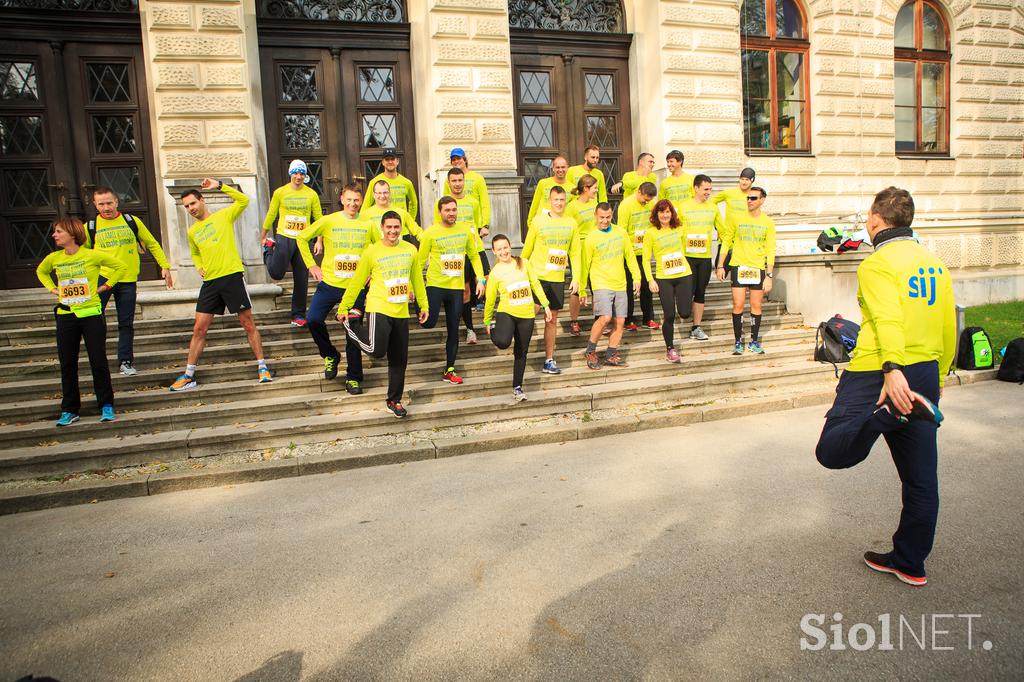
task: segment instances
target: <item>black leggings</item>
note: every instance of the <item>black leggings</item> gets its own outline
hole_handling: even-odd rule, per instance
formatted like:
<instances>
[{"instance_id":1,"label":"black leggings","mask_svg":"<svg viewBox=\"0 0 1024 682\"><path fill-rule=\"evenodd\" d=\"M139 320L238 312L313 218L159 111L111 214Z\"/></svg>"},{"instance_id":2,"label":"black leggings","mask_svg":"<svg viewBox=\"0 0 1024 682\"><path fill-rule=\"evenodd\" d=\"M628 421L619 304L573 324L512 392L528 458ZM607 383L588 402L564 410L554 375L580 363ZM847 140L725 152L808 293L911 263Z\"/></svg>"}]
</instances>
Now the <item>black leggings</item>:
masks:
<instances>
[{"instance_id":1,"label":"black leggings","mask_svg":"<svg viewBox=\"0 0 1024 682\"><path fill-rule=\"evenodd\" d=\"M380 313L370 312L364 316L365 320L355 320L345 323L346 332L362 351L375 358L381 358L386 355L388 359L388 382L387 401L400 402L404 391L405 376L408 359L409 335L409 318L394 318Z\"/></svg>"},{"instance_id":2,"label":"black leggings","mask_svg":"<svg viewBox=\"0 0 1024 682\"><path fill-rule=\"evenodd\" d=\"M491 333L491 340L496 347L505 350L515 341L514 351L513 388L521 387L525 371L529 346L533 335L535 324L534 318L518 318L503 312L498 312L495 316L495 325Z\"/></svg>"},{"instance_id":3,"label":"black leggings","mask_svg":"<svg viewBox=\"0 0 1024 682\"><path fill-rule=\"evenodd\" d=\"M450 289L428 286L426 288L429 310L428 319L422 323L422 328L431 329L436 326L442 307L446 316L446 368L454 367L457 355L459 340L459 319L463 309L463 289Z\"/></svg>"},{"instance_id":4,"label":"black leggings","mask_svg":"<svg viewBox=\"0 0 1024 682\"><path fill-rule=\"evenodd\" d=\"M290 265L293 273L293 290L291 302L291 317L306 316L308 289L308 269L303 260L295 239L282 235L275 235L276 245L263 257L269 275L273 280L278 281L284 278Z\"/></svg>"},{"instance_id":5,"label":"black leggings","mask_svg":"<svg viewBox=\"0 0 1024 682\"><path fill-rule=\"evenodd\" d=\"M470 297L469 302L463 308L462 315L462 319L468 330L474 330L473 315L474 307L482 300L476 294L475 290L477 282L476 276L467 256L465 267L466 277L466 281L469 287ZM490 274L490 267L487 256L485 251L480 251L479 254L481 261L483 273L485 278Z\"/></svg>"},{"instance_id":6,"label":"black leggings","mask_svg":"<svg viewBox=\"0 0 1024 682\"><path fill-rule=\"evenodd\" d=\"M71 313L55 314L57 350L61 371L62 395L61 408L63 412L78 414L81 406L79 383L78 364L81 343L84 339L92 373L94 389L98 406L113 405L113 395L109 365L106 354L106 325L103 314L80 318Z\"/></svg>"},{"instance_id":7,"label":"black leggings","mask_svg":"<svg viewBox=\"0 0 1024 682\"><path fill-rule=\"evenodd\" d=\"M642 266L642 256L637 256L636 259L639 267L641 279L641 286L639 296L641 309L644 323L651 321L654 317L653 295L650 290L646 275ZM627 285L626 290L628 296L626 323L634 323L635 298L632 292L633 282L631 273L627 266L625 272Z\"/></svg>"},{"instance_id":8,"label":"black leggings","mask_svg":"<svg viewBox=\"0 0 1024 682\"><path fill-rule=\"evenodd\" d=\"M663 311L662 332L667 349L674 347L674 324L676 313L681 318L689 317L691 313L693 300L693 275L688 275L682 277L666 279L656 278L659 289L659 296Z\"/></svg>"}]
</instances>

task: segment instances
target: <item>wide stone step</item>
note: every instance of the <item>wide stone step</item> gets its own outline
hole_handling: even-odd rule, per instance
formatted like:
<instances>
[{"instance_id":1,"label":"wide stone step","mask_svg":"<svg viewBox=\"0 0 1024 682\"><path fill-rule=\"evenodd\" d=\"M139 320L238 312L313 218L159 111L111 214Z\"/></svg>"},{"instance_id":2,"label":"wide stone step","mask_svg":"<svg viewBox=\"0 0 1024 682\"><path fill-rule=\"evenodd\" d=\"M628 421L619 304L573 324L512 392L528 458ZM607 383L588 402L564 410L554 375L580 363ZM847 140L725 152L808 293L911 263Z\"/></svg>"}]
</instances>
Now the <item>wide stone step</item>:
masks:
<instances>
[{"instance_id":1,"label":"wide stone step","mask_svg":"<svg viewBox=\"0 0 1024 682\"><path fill-rule=\"evenodd\" d=\"M383 400L387 383L387 367L383 366L367 370L362 396L348 396L340 382L324 380L321 374L296 376L262 385L252 381L228 382L181 393L160 390L123 394L118 399L119 419L112 423L102 424L92 419L91 409L83 421L70 428L54 428L55 406L53 400L22 403L14 422L0 432L0 448L37 445L41 442L65 442L114 433L136 433L177 427L180 419L187 418L190 425L298 417L316 411L313 404L339 396L346 397L346 405L378 404ZM560 376L541 373L538 362L533 362L525 377L527 387L569 387L666 376L679 376L749 363L774 366L781 362L809 357L813 349L806 339L797 339L773 348L771 356L734 356L721 350L684 356L684 362L677 365L666 362L662 353L647 352L629 354L629 368L587 369L582 353L566 359ZM466 383L459 387L441 381L439 369L422 365L412 365L407 373L407 396L418 403L442 401L487 395L505 395L511 392L511 357L475 361L464 375ZM254 403L261 407L253 412Z\"/></svg>"},{"instance_id":2,"label":"wide stone step","mask_svg":"<svg viewBox=\"0 0 1024 682\"><path fill-rule=\"evenodd\" d=\"M179 347L136 355L136 364L144 385L150 385L157 381L173 381L176 372L183 366L187 352L187 343ZM23 382L28 380L51 379L59 382L59 364L55 358L26 361L7 357L8 362L0 365L0 387L10 382ZM309 334L300 329L279 340L264 340L264 354L268 361L275 364L279 359L297 356L319 357ZM253 374L251 350L241 330L235 330L230 343L214 344L207 347L201 359L201 367L234 361L249 365ZM444 328L436 328L428 330L415 327L410 330L410 354L423 353L440 361L444 354ZM762 330L801 326L802 318L798 315L765 315L762 319ZM484 333L479 333L480 341L475 345L461 344L459 354L461 359L494 352ZM708 335L731 337L731 320L712 320L703 325ZM573 337L568 332L568 322L560 322L559 347L572 348L585 343L585 336ZM627 332L624 338L625 345L637 340L662 339L661 331L642 328L636 332ZM87 358L83 350L79 360L80 383L90 375ZM331 330L335 345L342 350L341 326L334 326ZM116 374L116 356L109 356L112 369ZM538 323L535 338L539 338L544 324ZM117 375L115 389L125 384L119 382L124 378ZM677 325L677 337L681 336L681 327ZM159 374L163 379L154 379L152 374ZM460 338L465 339L465 332L460 330ZM583 323L585 332L590 323Z\"/></svg>"},{"instance_id":3,"label":"wide stone step","mask_svg":"<svg viewBox=\"0 0 1024 682\"><path fill-rule=\"evenodd\" d=\"M422 401L416 394L417 387L411 387L410 419L396 420L382 408L383 388L374 408L372 404L373 394L356 402L349 396L318 395L301 402L277 399L250 401L248 405L231 405L240 418L230 423L221 421L214 426L194 426L204 410L194 410L193 421L175 422L168 413L166 429L155 433L102 437L81 441L44 441L33 446L8 448L0 452L0 479L31 477L69 471L117 467L279 446L291 443L328 441L340 438L377 435L458 424L475 424L518 417L548 415L659 400L689 400L734 392L755 381L763 385L786 386L820 379L831 373L832 368L810 361L742 357L728 368L679 375L680 368L660 363L677 373L622 381L614 378L596 383L537 390L528 384L531 400L513 405L508 392L454 400ZM613 372L639 372L648 365L639 362L637 368L600 370L613 378ZM265 421L251 421L251 414L267 414ZM656 361L648 364L654 372ZM295 416L285 410L296 410Z\"/></svg>"}]
</instances>

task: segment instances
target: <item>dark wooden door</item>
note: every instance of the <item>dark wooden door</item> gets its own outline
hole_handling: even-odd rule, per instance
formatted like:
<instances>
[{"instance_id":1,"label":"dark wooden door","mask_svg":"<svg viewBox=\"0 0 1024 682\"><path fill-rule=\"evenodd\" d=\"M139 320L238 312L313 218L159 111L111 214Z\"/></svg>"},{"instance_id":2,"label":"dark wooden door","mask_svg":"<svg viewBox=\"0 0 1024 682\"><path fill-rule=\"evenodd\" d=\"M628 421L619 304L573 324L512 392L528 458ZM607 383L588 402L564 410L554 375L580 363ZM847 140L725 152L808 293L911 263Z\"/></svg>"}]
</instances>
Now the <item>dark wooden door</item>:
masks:
<instances>
[{"instance_id":1,"label":"dark wooden door","mask_svg":"<svg viewBox=\"0 0 1024 682\"><path fill-rule=\"evenodd\" d=\"M4 289L38 286L33 269L54 248L49 227L56 218L72 215L85 220L96 214L90 204L91 188L97 184L110 185L120 196L122 210L138 215L160 240L160 228L154 206L153 160L150 152L149 117L142 79L141 48L135 44L114 43L107 45L30 41L8 41L0 45L0 256L3 262L0 284ZM144 257L142 277L157 277L155 265Z\"/></svg>"},{"instance_id":2,"label":"dark wooden door","mask_svg":"<svg viewBox=\"0 0 1024 682\"><path fill-rule=\"evenodd\" d=\"M591 143L601 148L601 166L609 188L620 180L622 173L632 168L632 148L628 72L629 35L601 42L548 33L541 38L531 33L513 32L512 46L519 172L526 178L521 190L522 215L524 222L537 182L550 175L552 157L560 153L568 157L570 166L582 163L582 150ZM613 203L622 197L609 194Z\"/></svg>"},{"instance_id":3,"label":"dark wooden door","mask_svg":"<svg viewBox=\"0 0 1024 682\"><path fill-rule=\"evenodd\" d=\"M287 182L287 168L292 159L303 158L310 172L310 186L319 193L324 213L339 210L338 192L344 184L354 181L364 184L380 171L381 149L394 146L401 160L400 171L418 185L414 144L409 52L386 50L353 50L267 46L261 48L261 65L264 81L274 88L264 87L264 104L268 141L269 170L272 189Z\"/></svg>"}]
</instances>

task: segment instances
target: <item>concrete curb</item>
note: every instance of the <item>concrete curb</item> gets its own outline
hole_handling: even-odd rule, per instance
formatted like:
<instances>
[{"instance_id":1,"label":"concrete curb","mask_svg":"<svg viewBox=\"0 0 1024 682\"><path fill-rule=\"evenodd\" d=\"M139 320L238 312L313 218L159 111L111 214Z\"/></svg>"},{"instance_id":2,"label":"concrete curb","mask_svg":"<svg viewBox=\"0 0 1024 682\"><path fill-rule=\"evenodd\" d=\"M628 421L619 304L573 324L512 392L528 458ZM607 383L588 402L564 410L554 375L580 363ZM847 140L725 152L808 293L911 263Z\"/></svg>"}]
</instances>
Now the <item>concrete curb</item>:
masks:
<instances>
[{"instance_id":1,"label":"concrete curb","mask_svg":"<svg viewBox=\"0 0 1024 682\"><path fill-rule=\"evenodd\" d=\"M329 451L312 457L232 465L214 469L151 474L136 480L95 481L65 484L58 489L0 493L0 515L186 490L335 472L352 469L433 459L507 449L521 446L554 443L729 419L755 414L780 411L830 403L834 397L834 390L795 394L789 397L756 399L733 405L705 406L646 412L640 415L549 427L529 431L529 443L524 442L522 432L515 431L453 439L426 440L410 444L382 446L357 452L349 450ZM968 385L995 379L996 370L985 370L962 375L959 384L954 376L947 386Z\"/></svg>"}]
</instances>

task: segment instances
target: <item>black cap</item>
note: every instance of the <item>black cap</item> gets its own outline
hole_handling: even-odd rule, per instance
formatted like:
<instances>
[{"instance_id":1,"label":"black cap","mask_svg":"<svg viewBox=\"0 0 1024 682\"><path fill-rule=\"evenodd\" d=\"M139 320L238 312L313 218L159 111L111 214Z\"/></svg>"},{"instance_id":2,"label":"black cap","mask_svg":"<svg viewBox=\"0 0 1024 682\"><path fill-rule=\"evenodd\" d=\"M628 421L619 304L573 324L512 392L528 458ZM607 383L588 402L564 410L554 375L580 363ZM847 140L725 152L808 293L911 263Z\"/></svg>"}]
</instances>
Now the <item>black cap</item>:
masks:
<instances>
[{"instance_id":1,"label":"black cap","mask_svg":"<svg viewBox=\"0 0 1024 682\"><path fill-rule=\"evenodd\" d=\"M398 156L395 148L391 147L383 148L382 158L394 157Z\"/></svg>"},{"instance_id":2,"label":"black cap","mask_svg":"<svg viewBox=\"0 0 1024 682\"><path fill-rule=\"evenodd\" d=\"M751 167L745 167L740 173L740 177L747 178L751 180L754 180L756 176L756 172Z\"/></svg>"}]
</instances>

